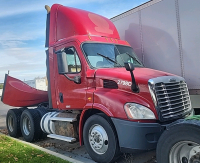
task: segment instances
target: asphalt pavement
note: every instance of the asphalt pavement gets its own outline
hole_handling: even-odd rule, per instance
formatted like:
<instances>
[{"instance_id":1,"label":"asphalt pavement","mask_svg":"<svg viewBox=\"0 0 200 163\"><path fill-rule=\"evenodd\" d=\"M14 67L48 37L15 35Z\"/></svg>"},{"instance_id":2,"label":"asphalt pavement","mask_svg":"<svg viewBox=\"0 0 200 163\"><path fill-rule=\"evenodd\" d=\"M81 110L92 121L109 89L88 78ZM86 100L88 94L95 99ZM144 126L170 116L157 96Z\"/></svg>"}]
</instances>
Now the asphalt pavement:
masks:
<instances>
[{"instance_id":1,"label":"asphalt pavement","mask_svg":"<svg viewBox=\"0 0 200 163\"><path fill-rule=\"evenodd\" d=\"M48 139L33 143L39 146L52 151L77 160L78 161L94 163L89 156L86 151L84 147L85 146L82 146L80 147L78 142L73 144L65 142L58 140L48 138ZM123 155L114 163L155 163L155 151L151 151L149 152L143 153L135 155ZM4 104L0 101L0 129L5 129L6 127L6 115L8 110L14 108ZM19 138L22 140L23 140L23 138Z\"/></svg>"},{"instance_id":2,"label":"asphalt pavement","mask_svg":"<svg viewBox=\"0 0 200 163\"><path fill-rule=\"evenodd\" d=\"M9 109L14 108L4 104L0 101L0 129L2 129L6 128L6 116L7 112Z\"/></svg>"}]
</instances>

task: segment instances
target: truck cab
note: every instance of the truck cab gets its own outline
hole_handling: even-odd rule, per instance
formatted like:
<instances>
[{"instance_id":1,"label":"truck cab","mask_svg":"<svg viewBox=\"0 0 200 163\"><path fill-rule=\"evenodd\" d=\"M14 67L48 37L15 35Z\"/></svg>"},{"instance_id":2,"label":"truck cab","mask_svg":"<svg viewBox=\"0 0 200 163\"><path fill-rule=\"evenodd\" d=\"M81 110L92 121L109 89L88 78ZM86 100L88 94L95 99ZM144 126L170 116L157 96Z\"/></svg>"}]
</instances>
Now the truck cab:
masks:
<instances>
[{"instance_id":1,"label":"truck cab","mask_svg":"<svg viewBox=\"0 0 200 163\"><path fill-rule=\"evenodd\" d=\"M184 78L168 73L147 68L140 61L127 41L121 40L117 31L112 22L108 19L99 15L86 11L55 4L50 8L46 7L48 12L47 19L47 34L46 43L47 67L48 89L48 105L45 111L42 107L36 109L37 114L40 115L40 125L42 133L46 133L48 137L62 140L70 142L79 141L81 146L84 144L88 153L97 162L113 162L122 151L128 153L155 149L159 137L164 130L166 125L178 119L187 117L193 112L187 87ZM23 129L26 128L25 117L28 116L30 120L33 114L26 110L21 113L21 122L22 134L28 142L36 139L35 134L30 138ZM5 97L2 101L6 101ZM30 129L30 133L34 132Z\"/></svg>"}]
</instances>

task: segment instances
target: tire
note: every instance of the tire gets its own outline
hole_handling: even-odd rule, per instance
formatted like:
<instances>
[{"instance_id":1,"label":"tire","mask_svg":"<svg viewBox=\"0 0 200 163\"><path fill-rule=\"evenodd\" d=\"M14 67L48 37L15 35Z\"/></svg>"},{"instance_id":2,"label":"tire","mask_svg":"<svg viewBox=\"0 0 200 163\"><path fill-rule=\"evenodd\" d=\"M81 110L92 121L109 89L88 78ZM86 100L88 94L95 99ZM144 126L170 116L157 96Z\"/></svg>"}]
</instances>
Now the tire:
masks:
<instances>
[{"instance_id":1,"label":"tire","mask_svg":"<svg viewBox=\"0 0 200 163\"><path fill-rule=\"evenodd\" d=\"M47 109L40 107L36 108L36 109L40 115L41 118L48 112Z\"/></svg>"},{"instance_id":2,"label":"tire","mask_svg":"<svg viewBox=\"0 0 200 163\"><path fill-rule=\"evenodd\" d=\"M6 124L8 132L11 137L15 137L16 138L21 136L20 123L20 119L22 112L21 110L17 109L10 109L7 113L6 120Z\"/></svg>"},{"instance_id":3,"label":"tire","mask_svg":"<svg viewBox=\"0 0 200 163\"><path fill-rule=\"evenodd\" d=\"M20 112L22 112L27 109L29 109L27 107L23 107L18 109L22 111Z\"/></svg>"},{"instance_id":4,"label":"tire","mask_svg":"<svg viewBox=\"0 0 200 163\"><path fill-rule=\"evenodd\" d=\"M178 162L185 163L185 162L192 163L199 163L200 161L200 121L194 120L187 120L180 123L170 127L162 134L158 142L157 147L156 153L157 161L159 163L180 163ZM193 150L197 152L190 156L189 157L189 153Z\"/></svg>"},{"instance_id":5,"label":"tire","mask_svg":"<svg viewBox=\"0 0 200 163\"><path fill-rule=\"evenodd\" d=\"M102 116L100 115L92 115L92 116L88 118L84 126L83 131L83 138L86 149L91 158L97 162L102 163L107 163L112 162L118 158L120 151L119 153L119 149L117 137L111 123Z\"/></svg>"},{"instance_id":6,"label":"tire","mask_svg":"<svg viewBox=\"0 0 200 163\"><path fill-rule=\"evenodd\" d=\"M41 119L40 115L36 109L26 109L28 110L24 110L21 116L20 124L21 130L23 137L25 140L25 141L29 142L33 142L38 140L39 139L41 134L42 134L42 131L40 127L40 119Z\"/></svg>"},{"instance_id":7,"label":"tire","mask_svg":"<svg viewBox=\"0 0 200 163\"><path fill-rule=\"evenodd\" d=\"M36 109L40 115L40 120L38 121L41 121L42 117L48 112L47 109L46 109L42 107L39 107ZM47 138L47 134L42 131L40 137L39 135L39 139L43 139Z\"/></svg>"}]
</instances>

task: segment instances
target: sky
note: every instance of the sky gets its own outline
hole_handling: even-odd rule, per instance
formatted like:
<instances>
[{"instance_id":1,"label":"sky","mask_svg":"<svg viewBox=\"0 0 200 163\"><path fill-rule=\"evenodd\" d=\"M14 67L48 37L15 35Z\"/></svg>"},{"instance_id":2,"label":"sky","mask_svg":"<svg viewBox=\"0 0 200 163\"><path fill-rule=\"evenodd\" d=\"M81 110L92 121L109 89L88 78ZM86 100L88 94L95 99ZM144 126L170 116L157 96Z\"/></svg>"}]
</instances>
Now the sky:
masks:
<instances>
[{"instance_id":1,"label":"sky","mask_svg":"<svg viewBox=\"0 0 200 163\"><path fill-rule=\"evenodd\" d=\"M4 0L0 0L0 83L3 83L5 74L9 71L9 75L13 77L17 78L23 81L28 80L34 79L36 77L44 77L46 74L46 56L45 52L46 48L44 46L45 42L46 16L46 11L44 8L45 4L50 6L55 3L62 4L62 5L81 9L96 13L106 17L111 18L135 7L139 5L148 1L149 0L55 0L16 0L12 1Z\"/></svg>"}]
</instances>

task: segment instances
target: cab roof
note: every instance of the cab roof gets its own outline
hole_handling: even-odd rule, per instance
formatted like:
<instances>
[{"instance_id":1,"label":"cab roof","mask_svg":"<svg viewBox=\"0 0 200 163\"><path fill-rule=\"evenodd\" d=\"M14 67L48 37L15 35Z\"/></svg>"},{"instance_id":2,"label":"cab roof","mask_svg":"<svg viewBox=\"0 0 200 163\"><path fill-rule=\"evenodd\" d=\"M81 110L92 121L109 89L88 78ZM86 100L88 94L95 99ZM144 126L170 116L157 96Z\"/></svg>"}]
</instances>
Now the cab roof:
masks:
<instances>
[{"instance_id":1,"label":"cab roof","mask_svg":"<svg viewBox=\"0 0 200 163\"><path fill-rule=\"evenodd\" d=\"M51 45L58 41L72 36L81 35L99 36L104 37L112 38L116 39L120 39L118 32L116 28L112 22L108 19L104 17L97 14L95 14L91 12L79 9L68 7L63 6L59 4L55 4L51 7L50 16L50 26L49 45Z\"/></svg>"}]
</instances>

